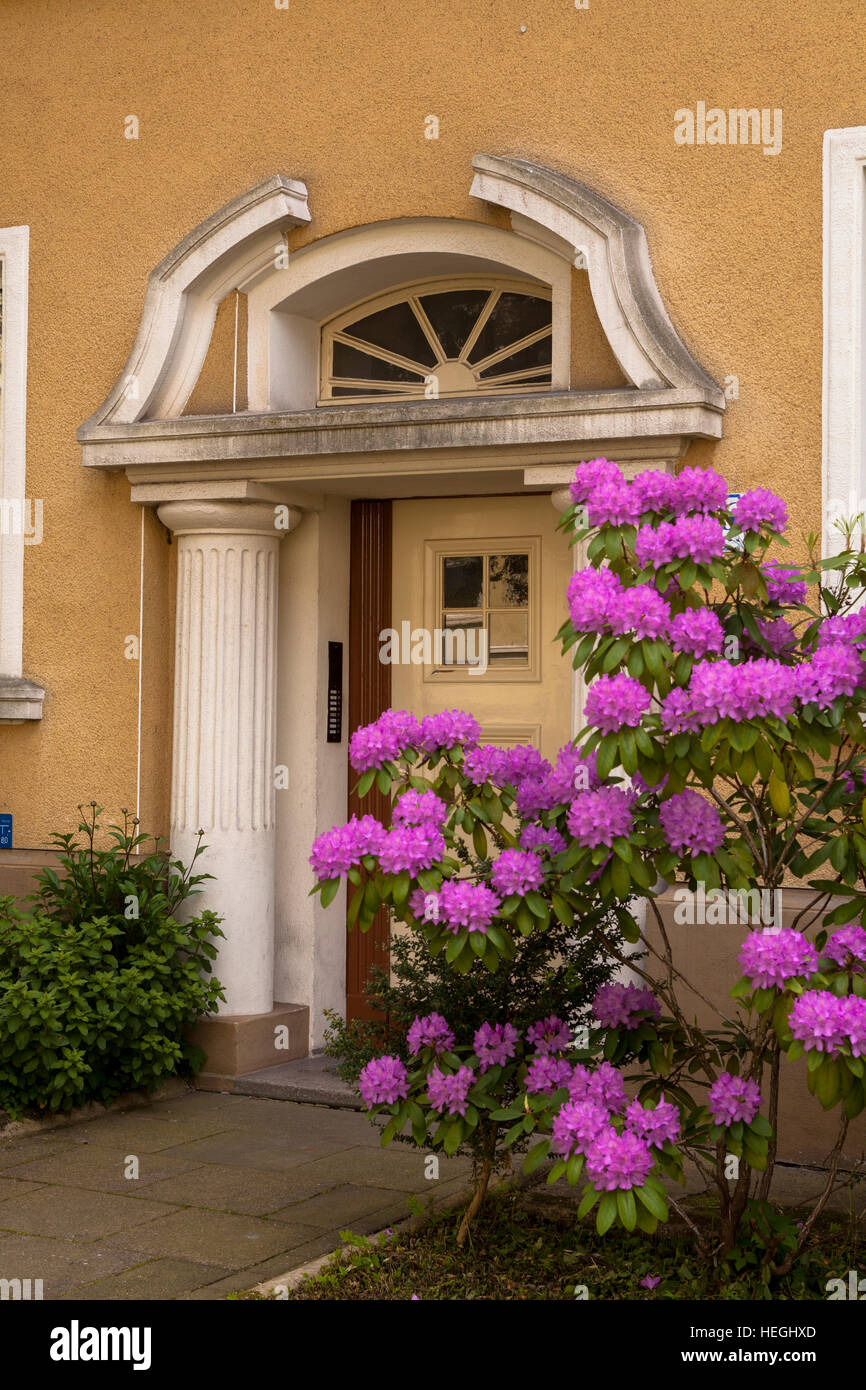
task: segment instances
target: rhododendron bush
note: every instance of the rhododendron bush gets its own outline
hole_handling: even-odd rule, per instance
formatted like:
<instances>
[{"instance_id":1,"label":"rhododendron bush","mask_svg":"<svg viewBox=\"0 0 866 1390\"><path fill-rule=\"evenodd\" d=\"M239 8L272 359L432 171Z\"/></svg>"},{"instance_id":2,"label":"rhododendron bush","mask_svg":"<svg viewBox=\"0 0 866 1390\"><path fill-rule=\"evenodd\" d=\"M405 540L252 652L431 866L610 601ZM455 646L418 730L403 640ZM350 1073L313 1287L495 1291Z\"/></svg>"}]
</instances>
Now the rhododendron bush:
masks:
<instances>
[{"instance_id":1,"label":"rhododendron bush","mask_svg":"<svg viewBox=\"0 0 866 1390\"><path fill-rule=\"evenodd\" d=\"M641 472L631 481L608 459L579 464L563 526L586 553L568 588L569 618L558 635L588 684L582 733L549 764L534 749L485 747L472 715L453 710L420 720L393 710L352 736L350 755L363 794L375 783L393 798L390 825L366 815L317 839L311 860L324 903L349 879L349 923L366 929L383 903L459 972L500 969L514 958L517 937L544 933L553 920L596 944L612 972L594 995L592 1029L578 1044L566 1022L554 1017L519 1026L506 1014L484 1020L472 1040L457 1045L447 1017L419 1017L410 1035L411 1067L395 1056L373 1060L360 1078L367 1107L389 1114L383 1141L406 1129L418 1144L454 1151L481 1125L506 1149L533 1140L525 1167L553 1159L548 1178L582 1186L581 1215L595 1208L597 1227L654 1230L674 1204L708 1257L729 1252L749 1203L772 1198L781 1067L802 1066L817 1104L840 1118L824 1188L791 1248L767 1250L768 1267L789 1269L832 1191L866 1104L866 801L864 790L866 612L858 611L866 560L852 550L819 562L811 538L808 573L778 557L787 520L785 502L761 487L743 493L729 510L727 483L712 471ZM767 905L784 884L812 888L785 926L767 911L744 937L728 1004L720 1007L682 974L656 898L674 880L691 890L747 892ZM690 1161L718 1191L719 1221L712 1231L700 1229L669 1193ZM716 1015L711 1029L694 1022L696 1001Z\"/></svg>"}]
</instances>

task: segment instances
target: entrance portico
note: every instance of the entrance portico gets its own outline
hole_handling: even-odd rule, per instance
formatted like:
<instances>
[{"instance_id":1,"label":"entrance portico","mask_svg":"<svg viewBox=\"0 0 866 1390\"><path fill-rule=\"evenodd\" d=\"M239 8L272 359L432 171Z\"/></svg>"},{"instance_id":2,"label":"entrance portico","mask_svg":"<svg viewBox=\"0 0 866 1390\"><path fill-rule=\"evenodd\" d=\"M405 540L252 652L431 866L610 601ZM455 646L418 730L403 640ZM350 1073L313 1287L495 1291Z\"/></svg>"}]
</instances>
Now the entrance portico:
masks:
<instances>
[{"instance_id":1,"label":"entrance portico","mask_svg":"<svg viewBox=\"0 0 866 1390\"><path fill-rule=\"evenodd\" d=\"M682 345L658 297L641 226L586 188L524 161L477 157L472 192L484 221L420 218L353 229L291 251L291 231L311 220L304 185L277 175L230 204L185 239L151 276L141 327L127 366L103 405L79 431L86 467L126 470L135 503L153 507L178 544L171 838L174 853L189 861L201 827L207 849L200 866L213 876L196 902L225 918L216 971L227 992L217 1028L254 1039L249 1051L234 1050L237 1068L277 1064L321 1044L324 1008L345 1009L345 908L340 897L326 911L310 893L309 848L314 836L346 817L347 742L326 742L329 641L349 649L351 500L555 493L556 504L577 460L605 452L629 470L674 466L694 438L719 438L725 397ZM479 275L483 271L545 288L551 300L551 388L527 393L449 397L449 376L439 399L319 405L321 325L359 298L434 277ZM247 412L204 416L183 414L207 356L218 304L236 290L246 295ZM597 320L626 385L574 388L575 275L587 277ZM288 237L288 261L274 255ZM309 1036L300 1016L309 1009Z\"/></svg>"}]
</instances>

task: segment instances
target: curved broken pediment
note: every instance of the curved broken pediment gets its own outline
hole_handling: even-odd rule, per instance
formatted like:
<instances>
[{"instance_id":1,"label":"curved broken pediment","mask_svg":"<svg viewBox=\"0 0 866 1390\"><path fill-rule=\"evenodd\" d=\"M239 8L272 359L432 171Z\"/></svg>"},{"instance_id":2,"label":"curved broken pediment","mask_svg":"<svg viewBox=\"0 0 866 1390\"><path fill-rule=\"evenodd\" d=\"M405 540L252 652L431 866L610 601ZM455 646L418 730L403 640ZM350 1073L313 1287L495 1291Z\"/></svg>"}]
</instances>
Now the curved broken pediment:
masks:
<instances>
[{"instance_id":1,"label":"curved broken pediment","mask_svg":"<svg viewBox=\"0 0 866 1390\"><path fill-rule=\"evenodd\" d=\"M645 233L640 224L591 189L549 169L520 158L503 158L480 154L473 159L475 175L470 191L474 196L510 210L515 231L520 231L525 222L533 223L557 237L571 249L576 267L588 271L593 300L608 340L626 377L638 389L699 386L720 391L717 385L692 356L679 337L663 305L653 275Z\"/></svg>"},{"instance_id":2,"label":"curved broken pediment","mask_svg":"<svg viewBox=\"0 0 866 1390\"><path fill-rule=\"evenodd\" d=\"M170 252L149 277L141 321L129 359L105 401L78 432L84 443L102 428L181 418L202 371L220 302L235 289L248 291L256 309L248 328L252 382L249 411L258 415L315 406L318 380L319 284L333 295L348 275L357 286L364 274L386 276L390 265L426 266L447 255L472 265L498 261L557 285L573 266L587 271L590 291L604 335L633 392L685 391L710 412L724 411L724 393L686 349L666 312L654 280L642 225L587 187L530 161L478 154L473 161L472 195L510 211L512 231L472 222L426 218L347 229L313 243L288 258L286 236L288 229L311 221L305 184L277 174L250 189L201 223ZM554 343L567 340L570 298L554 290ZM567 364L557 370L555 353L553 391L568 389Z\"/></svg>"},{"instance_id":3,"label":"curved broken pediment","mask_svg":"<svg viewBox=\"0 0 866 1390\"><path fill-rule=\"evenodd\" d=\"M305 184L275 175L237 197L195 228L159 263L149 276L140 326L127 363L109 395L85 426L133 422L146 418L170 418L180 414L198 378L209 346L218 304L233 289L253 283L273 265L281 249L280 237L292 227L310 221Z\"/></svg>"}]
</instances>

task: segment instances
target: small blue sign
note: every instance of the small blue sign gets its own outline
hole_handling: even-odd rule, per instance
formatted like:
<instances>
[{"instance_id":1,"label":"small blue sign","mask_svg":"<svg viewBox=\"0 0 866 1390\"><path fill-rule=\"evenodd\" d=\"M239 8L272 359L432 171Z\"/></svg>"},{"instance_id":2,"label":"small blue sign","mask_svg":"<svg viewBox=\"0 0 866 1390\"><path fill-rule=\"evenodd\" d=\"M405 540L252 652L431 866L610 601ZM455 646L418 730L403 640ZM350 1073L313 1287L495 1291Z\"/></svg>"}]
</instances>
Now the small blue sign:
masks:
<instances>
[{"instance_id":1,"label":"small blue sign","mask_svg":"<svg viewBox=\"0 0 866 1390\"><path fill-rule=\"evenodd\" d=\"M11 849L13 845L13 818L12 814L5 814L0 814L0 849Z\"/></svg>"},{"instance_id":2,"label":"small blue sign","mask_svg":"<svg viewBox=\"0 0 866 1390\"><path fill-rule=\"evenodd\" d=\"M738 550L744 550L745 546L745 536L741 533L736 533L729 529L726 538L729 545ZM742 494L738 492L727 494L726 506L729 510L733 510Z\"/></svg>"}]
</instances>

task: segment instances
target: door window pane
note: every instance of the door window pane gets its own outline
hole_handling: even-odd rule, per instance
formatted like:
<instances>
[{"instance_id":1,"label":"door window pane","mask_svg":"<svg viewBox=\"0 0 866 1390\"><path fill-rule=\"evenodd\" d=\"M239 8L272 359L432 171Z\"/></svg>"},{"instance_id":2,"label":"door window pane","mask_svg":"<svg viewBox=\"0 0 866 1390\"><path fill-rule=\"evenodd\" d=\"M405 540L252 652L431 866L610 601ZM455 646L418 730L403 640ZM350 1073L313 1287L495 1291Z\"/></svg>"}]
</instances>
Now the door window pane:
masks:
<instances>
[{"instance_id":1,"label":"door window pane","mask_svg":"<svg viewBox=\"0 0 866 1390\"><path fill-rule=\"evenodd\" d=\"M528 612L522 611L492 613L489 616L489 658L491 662L503 661L526 660L528 656Z\"/></svg>"},{"instance_id":2,"label":"door window pane","mask_svg":"<svg viewBox=\"0 0 866 1390\"><path fill-rule=\"evenodd\" d=\"M443 557L443 605L450 608L481 608L483 601L484 556L453 556Z\"/></svg>"},{"instance_id":3,"label":"door window pane","mask_svg":"<svg viewBox=\"0 0 866 1390\"><path fill-rule=\"evenodd\" d=\"M489 590L488 603L492 608L509 607L526 607L528 603L529 580L528 575L528 554L493 555L489 556Z\"/></svg>"}]
</instances>

